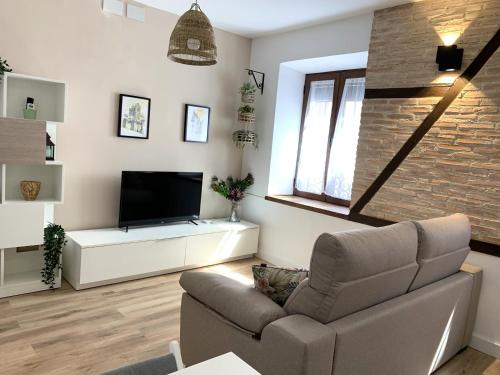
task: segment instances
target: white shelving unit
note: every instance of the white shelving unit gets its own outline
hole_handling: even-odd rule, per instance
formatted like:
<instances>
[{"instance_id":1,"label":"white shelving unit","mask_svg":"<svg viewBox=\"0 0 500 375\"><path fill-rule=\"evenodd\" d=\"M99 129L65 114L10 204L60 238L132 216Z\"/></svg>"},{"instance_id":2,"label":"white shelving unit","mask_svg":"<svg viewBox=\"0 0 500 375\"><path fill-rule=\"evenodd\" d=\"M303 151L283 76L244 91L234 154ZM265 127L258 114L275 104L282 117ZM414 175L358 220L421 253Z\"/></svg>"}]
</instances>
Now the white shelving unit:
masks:
<instances>
[{"instance_id":1,"label":"white shelving unit","mask_svg":"<svg viewBox=\"0 0 500 375\"><path fill-rule=\"evenodd\" d=\"M8 162L0 160L0 298L49 289L41 280L41 270L43 266L43 253L41 249L25 252L19 252L18 247L42 245L43 241L43 229L50 222L54 222L54 205L64 203L64 164L59 161L46 161L42 159L32 164L11 162L12 156ZM37 120L46 121L46 131L56 145L57 153L57 128L65 122L67 84L61 81L15 73L5 73L0 86L0 116L12 119L22 119L27 96L34 98L37 111ZM41 188L38 198L34 201L25 201L20 190L20 183L24 180L41 181ZM61 286L61 273L59 270L56 280L56 288ZM10 127L15 129L11 122Z\"/></svg>"},{"instance_id":2,"label":"white shelving unit","mask_svg":"<svg viewBox=\"0 0 500 375\"><path fill-rule=\"evenodd\" d=\"M25 108L26 98L31 97L35 99L35 103L37 110L37 119L50 122L63 124L65 120L66 104L66 94L67 88L65 82L38 77L15 73L5 73L0 89L0 94L1 112L3 117L18 118L23 118L23 109Z\"/></svg>"},{"instance_id":3,"label":"white shelving unit","mask_svg":"<svg viewBox=\"0 0 500 375\"><path fill-rule=\"evenodd\" d=\"M41 270L43 266L43 257L42 250L26 252L17 252L16 248L10 248L6 249L1 249L0 264L0 279L1 283L0 288L0 298L21 294L29 293L49 289L50 287L42 282L41 277ZM61 284L61 270L57 270L55 287L58 288Z\"/></svg>"},{"instance_id":4,"label":"white shelving unit","mask_svg":"<svg viewBox=\"0 0 500 375\"><path fill-rule=\"evenodd\" d=\"M63 164L59 162L46 162L46 165L3 165L2 182L1 186L2 194L1 203L45 203L56 204L63 203L64 195L64 189L63 185L64 177L64 171ZM33 180L41 182L41 188L37 200L30 202L26 202L23 197L20 190L20 182L24 180Z\"/></svg>"}]
</instances>

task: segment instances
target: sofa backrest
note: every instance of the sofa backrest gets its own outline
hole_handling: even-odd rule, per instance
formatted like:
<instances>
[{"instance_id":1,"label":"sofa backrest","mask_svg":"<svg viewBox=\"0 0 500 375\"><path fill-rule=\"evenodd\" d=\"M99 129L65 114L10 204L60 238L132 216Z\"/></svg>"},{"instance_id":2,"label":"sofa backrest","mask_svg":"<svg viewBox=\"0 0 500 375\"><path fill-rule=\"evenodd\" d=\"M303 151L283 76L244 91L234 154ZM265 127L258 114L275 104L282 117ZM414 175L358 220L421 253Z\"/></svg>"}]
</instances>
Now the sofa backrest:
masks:
<instances>
[{"instance_id":1,"label":"sofa backrest","mask_svg":"<svg viewBox=\"0 0 500 375\"><path fill-rule=\"evenodd\" d=\"M418 245L417 260L419 265L419 269L415 278L409 289L411 291L447 277L459 271L462 264L470 251L469 243L471 236L470 224L467 216L460 214L455 214L450 216L414 222L417 228L419 241Z\"/></svg>"},{"instance_id":2,"label":"sofa backrest","mask_svg":"<svg viewBox=\"0 0 500 375\"><path fill-rule=\"evenodd\" d=\"M304 314L323 323L327 323L344 316L406 293L415 277L418 266L416 260L418 238L415 225L409 221L380 228L374 228L334 234L322 234L315 243L310 265L310 278L302 282L292 294L285 305L285 309L290 314Z\"/></svg>"}]
</instances>

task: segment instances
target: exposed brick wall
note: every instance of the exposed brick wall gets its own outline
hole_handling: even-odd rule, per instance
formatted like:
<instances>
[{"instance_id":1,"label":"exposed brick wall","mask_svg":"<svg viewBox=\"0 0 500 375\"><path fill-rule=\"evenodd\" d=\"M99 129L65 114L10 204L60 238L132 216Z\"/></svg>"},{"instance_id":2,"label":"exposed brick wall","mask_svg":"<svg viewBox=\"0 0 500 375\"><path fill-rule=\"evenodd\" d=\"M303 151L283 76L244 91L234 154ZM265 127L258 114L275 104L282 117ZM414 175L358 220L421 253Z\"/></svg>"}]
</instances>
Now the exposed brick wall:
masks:
<instances>
[{"instance_id":1,"label":"exposed brick wall","mask_svg":"<svg viewBox=\"0 0 500 375\"><path fill-rule=\"evenodd\" d=\"M500 54L498 50L486 65L460 95L365 208L363 214L395 221L435 217L456 212L463 212L469 216L473 225L473 238L500 245ZM471 0L437 1L425 1L382 10L375 13L367 73L367 86L371 88L426 86L437 84L451 75L439 73L434 62L437 45L444 44L438 35L458 30L462 33L456 43L464 49L464 68L469 64L500 26L500 0ZM357 200L441 98L418 98L414 99L370 99L364 101L353 191L353 204Z\"/></svg>"}]
</instances>

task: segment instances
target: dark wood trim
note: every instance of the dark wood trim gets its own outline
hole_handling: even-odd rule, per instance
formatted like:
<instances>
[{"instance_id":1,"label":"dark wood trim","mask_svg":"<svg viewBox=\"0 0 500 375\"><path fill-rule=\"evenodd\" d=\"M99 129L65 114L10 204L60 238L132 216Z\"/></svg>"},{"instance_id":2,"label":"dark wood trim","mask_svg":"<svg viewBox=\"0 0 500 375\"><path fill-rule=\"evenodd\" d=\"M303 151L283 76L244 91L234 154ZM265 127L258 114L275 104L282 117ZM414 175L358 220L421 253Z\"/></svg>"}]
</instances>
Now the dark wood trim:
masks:
<instances>
[{"instance_id":1,"label":"dark wood trim","mask_svg":"<svg viewBox=\"0 0 500 375\"><path fill-rule=\"evenodd\" d=\"M348 217L348 220L376 227L380 227L393 224L396 222L391 221L361 214L353 212L351 210Z\"/></svg>"},{"instance_id":2,"label":"dark wood trim","mask_svg":"<svg viewBox=\"0 0 500 375\"><path fill-rule=\"evenodd\" d=\"M316 194L308 192L304 192L299 190L294 187L293 191L293 195L296 196L317 201L330 203L336 205L347 207L350 207L350 201L337 198L329 196L323 193L324 194Z\"/></svg>"},{"instance_id":3,"label":"dark wood trim","mask_svg":"<svg viewBox=\"0 0 500 375\"><path fill-rule=\"evenodd\" d=\"M292 199L296 197L293 196L265 196L265 200L305 210L330 216L344 219L348 219L349 209L344 206L340 206L319 201L313 200L308 204L298 201L302 198L298 197L296 200ZM318 206L322 203L323 207ZM305 198L301 200L308 200Z\"/></svg>"},{"instance_id":4,"label":"dark wood trim","mask_svg":"<svg viewBox=\"0 0 500 375\"><path fill-rule=\"evenodd\" d=\"M470 245L471 249L477 252L478 252L490 255L500 257L500 245L489 243L472 239L470 243Z\"/></svg>"},{"instance_id":5,"label":"dark wood trim","mask_svg":"<svg viewBox=\"0 0 500 375\"><path fill-rule=\"evenodd\" d=\"M464 72L459 76L448 90L445 95L437 104L431 112L386 166L380 174L359 199L351 208L351 212L360 213L406 158L443 114L464 88L476 75L500 46L500 28L497 32Z\"/></svg>"},{"instance_id":6,"label":"dark wood trim","mask_svg":"<svg viewBox=\"0 0 500 375\"><path fill-rule=\"evenodd\" d=\"M381 227L393 224L397 223L396 222L356 213L352 212L342 206L332 204L327 207L329 208L322 208L314 205L314 201L309 204L302 203L294 200L294 196L266 196L265 200L309 211L343 219L371 226L376 227ZM473 251L493 256L500 257L500 245L490 243L472 239L470 242L470 246Z\"/></svg>"},{"instance_id":7,"label":"dark wood trim","mask_svg":"<svg viewBox=\"0 0 500 375\"><path fill-rule=\"evenodd\" d=\"M345 207L332 204L327 207L329 208L322 208L314 205L314 200L312 200L311 204L305 204L294 200L295 196L266 196L265 200L309 211L343 219L375 227L381 227L393 224L397 223L396 222L378 218L357 213L350 211ZM470 243L471 250L493 256L500 257L500 245L490 243L472 239Z\"/></svg>"},{"instance_id":8,"label":"dark wood trim","mask_svg":"<svg viewBox=\"0 0 500 375\"><path fill-rule=\"evenodd\" d=\"M396 98L411 98L434 97L443 97L451 86L434 86L432 87L419 87L397 88L388 88L366 89L365 92L365 99L373 99Z\"/></svg>"},{"instance_id":9,"label":"dark wood trim","mask_svg":"<svg viewBox=\"0 0 500 375\"><path fill-rule=\"evenodd\" d=\"M396 222L360 214L358 213L350 212L347 220L376 227L380 227L388 225L395 224ZM494 256L500 257L500 245L494 244L473 239L472 238L469 245L471 250L482 253Z\"/></svg>"}]
</instances>

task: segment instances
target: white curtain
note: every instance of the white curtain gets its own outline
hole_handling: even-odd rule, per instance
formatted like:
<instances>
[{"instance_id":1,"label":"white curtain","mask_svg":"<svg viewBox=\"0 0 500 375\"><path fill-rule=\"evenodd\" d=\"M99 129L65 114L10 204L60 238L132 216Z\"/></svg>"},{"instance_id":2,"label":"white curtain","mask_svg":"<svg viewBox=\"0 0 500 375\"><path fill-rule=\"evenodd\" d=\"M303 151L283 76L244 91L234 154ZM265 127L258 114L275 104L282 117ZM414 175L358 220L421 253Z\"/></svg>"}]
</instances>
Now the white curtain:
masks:
<instances>
[{"instance_id":1,"label":"white curtain","mask_svg":"<svg viewBox=\"0 0 500 375\"><path fill-rule=\"evenodd\" d=\"M309 95L304 122L304 126L299 156L296 183L296 188L301 191L319 194L323 193L324 183L324 176L331 116L334 84L334 80L326 80L324 81L315 81L311 82Z\"/></svg>"},{"instance_id":2,"label":"white curtain","mask_svg":"<svg viewBox=\"0 0 500 375\"><path fill-rule=\"evenodd\" d=\"M355 166L356 154L359 132L362 102L364 97L365 85L365 78L351 78L346 80L336 124L330 152L329 162L325 192L327 195L345 200L350 200Z\"/></svg>"}]
</instances>

